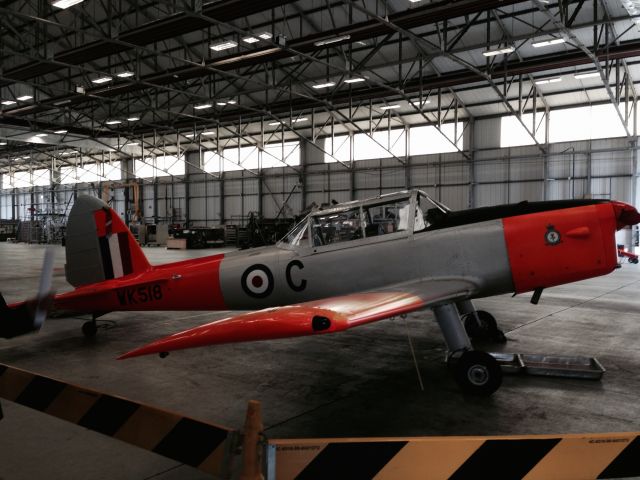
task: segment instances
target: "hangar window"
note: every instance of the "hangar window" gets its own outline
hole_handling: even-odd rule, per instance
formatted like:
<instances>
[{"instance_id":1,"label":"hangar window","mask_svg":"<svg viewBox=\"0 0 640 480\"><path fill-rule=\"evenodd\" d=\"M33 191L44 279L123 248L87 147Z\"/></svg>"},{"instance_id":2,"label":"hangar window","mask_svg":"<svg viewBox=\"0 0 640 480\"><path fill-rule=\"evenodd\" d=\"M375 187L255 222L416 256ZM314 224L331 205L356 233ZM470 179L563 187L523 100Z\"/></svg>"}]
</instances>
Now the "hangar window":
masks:
<instances>
[{"instance_id":1,"label":"hangar window","mask_svg":"<svg viewBox=\"0 0 640 480\"><path fill-rule=\"evenodd\" d=\"M221 168L221 158L216 151L205 151L203 154L203 162L202 167L205 172L212 173L219 173Z\"/></svg>"},{"instance_id":2,"label":"hangar window","mask_svg":"<svg viewBox=\"0 0 640 480\"><path fill-rule=\"evenodd\" d=\"M561 142L583 140L602 138L621 137L626 135L624 128L619 118L614 105L609 104L582 107L553 110L550 115L550 125L549 142Z\"/></svg>"},{"instance_id":3,"label":"hangar window","mask_svg":"<svg viewBox=\"0 0 640 480\"><path fill-rule=\"evenodd\" d=\"M324 215L317 215L312 217L312 237L314 246L328 245L346 241L358 239L363 237L360 207L338 212L331 212Z\"/></svg>"},{"instance_id":4,"label":"hangar window","mask_svg":"<svg viewBox=\"0 0 640 480\"><path fill-rule=\"evenodd\" d=\"M300 165L300 142L286 142L282 143L265 144L262 154L262 168L268 168L290 166L296 166Z\"/></svg>"},{"instance_id":5,"label":"hangar window","mask_svg":"<svg viewBox=\"0 0 640 480\"><path fill-rule=\"evenodd\" d=\"M12 174L9 172L7 172L2 174L2 189L9 189L13 188L12 179Z\"/></svg>"},{"instance_id":6,"label":"hangar window","mask_svg":"<svg viewBox=\"0 0 640 480\"><path fill-rule=\"evenodd\" d=\"M324 163L334 163L339 161L345 163L350 163L350 141L351 139L349 135L337 135L333 137L327 137L323 139Z\"/></svg>"},{"instance_id":7,"label":"hangar window","mask_svg":"<svg viewBox=\"0 0 640 480\"><path fill-rule=\"evenodd\" d=\"M60 168L60 184L86 183L97 182L109 180L119 180L121 177L120 162L115 162L95 163L72 166L68 166Z\"/></svg>"},{"instance_id":8,"label":"hangar window","mask_svg":"<svg viewBox=\"0 0 640 480\"><path fill-rule=\"evenodd\" d=\"M259 168L259 151L257 146L246 146L239 148L235 147L227 148L223 150L223 171L231 171L247 169L256 170Z\"/></svg>"},{"instance_id":9,"label":"hangar window","mask_svg":"<svg viewBox=\"0 0 640 480\"><path fill-rule=\"evenodd\" d=\"M354 149L354 160L361 160L397 157L404 157L406 152L405 143L405 138L406 134L404 129L388 129L374 132L370 135L366 133L358 133L353 135Z\"/></svg>"},{"instance_id":10,"label":"hangar window","mask_svg":"<svg viewBox=\"0 0 640 480\"><path fill-rule=\"evenodd\" d=\"M439 131L434 125L411 127L410 130L409 155L414 155L435 154L440 153L455 152L463 148L463 123L458 121L456 125L452 122L442 124Z\"/></svg>"},{"instance_id":11,"label":"hangar window","mask_svg":"<svg viewBox=\"0 0 640 480\"><path fill-rule=\"evenodd\" d=\"M500 147L502 148L535 144L533 137L529 134L528 130L534 132L535 130L535 137L538 143L545 143L545 127L546 115L542 112L538 112L535 117L535 126L532 112L521 115L522 123L521 123L515 115L501 117L500 122ZM527 127L527 129L522 125L523 122Z\"/></svg>"},{"instance_id":12,"label":"hangar window","mask_svg":"<svg viewBox=\"0 0 640 480\"><path fill-rule=\"evenodd\" d=\"M163 155L165 156L147 157L142 160L136 160L134 166L135 176L139 178L147 178L159 176L171 176L184 175L185 171L185 160L183 155L177 157L173 155Z\"/></svg>"},{"instance_id":13,"label":"hangar window","mask_svg":"<svg viewBox=\"0 0 640 480\"><path fill-rule=\"evenodd\" d=\"M32 182L33 186L46 186L50 185L50 170L46 169L37 169L32 172Z\"/></svg>"}]
</instances>

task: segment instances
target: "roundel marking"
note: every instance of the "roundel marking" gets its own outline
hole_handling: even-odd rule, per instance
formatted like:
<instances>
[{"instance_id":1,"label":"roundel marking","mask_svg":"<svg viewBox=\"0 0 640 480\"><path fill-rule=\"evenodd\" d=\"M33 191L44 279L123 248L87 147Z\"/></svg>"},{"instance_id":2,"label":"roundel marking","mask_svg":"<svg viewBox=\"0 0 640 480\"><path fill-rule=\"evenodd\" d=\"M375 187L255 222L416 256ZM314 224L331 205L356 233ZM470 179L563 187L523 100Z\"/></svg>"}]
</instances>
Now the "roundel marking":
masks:
<instances>
[{"instance_id":1,"label":"roundel marking","mask_svg":"<svg viewBox=\"0 0 640 480\"><path fill-rule=\"evenodd\" d=\"M264 298L268 296L272 293L274 286L274 280L273 275L269 268L262 264L255 264L246 269L241 278L241 286L245 293L250 296L256 298Z\"/></svg>"}]
</instances>

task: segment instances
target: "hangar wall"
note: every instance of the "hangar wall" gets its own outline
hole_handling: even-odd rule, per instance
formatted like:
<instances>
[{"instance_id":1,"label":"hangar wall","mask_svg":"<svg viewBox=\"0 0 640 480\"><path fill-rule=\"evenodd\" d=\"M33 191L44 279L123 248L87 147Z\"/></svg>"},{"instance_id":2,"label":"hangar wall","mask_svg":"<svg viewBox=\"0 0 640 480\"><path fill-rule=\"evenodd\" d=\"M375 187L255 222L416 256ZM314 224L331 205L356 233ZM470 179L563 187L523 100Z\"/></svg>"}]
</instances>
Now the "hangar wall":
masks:
<instances>
[{"instance_id":1,"label":"hangar wall","mask_svg":"<svg viewBox=\"0 0 640 480\"><path fill-rule=\"evenodd\" d=\"M308 143L301 145L301 167L267 168L258 174L247 170L226 172L223 176L203 173L198 167L202 152L192 151L187 154L187 169L184 177L160 177L140 180L141 209L148 222L188 222L192 227L224 223L245 224L249 212L257 212L268 218L297 215L307 205L369 197L410 187L423 189L455 210L511 202L593 197L617 199L638 205L636 178L638 158L636 137L579 141L545 145L547 155L536 145L500 148L500 117L475 120L465 136L463 152L356 161L352 167L338 163L324 163L322 151ZM0 195L0 218L29 219L41 212L68 214L76 194L100 195L102 184L81 184L68 185L3 190ZM129 188L119 187L114 189L113 206L123 216L131 215L125 209L132 194ZM131 161L124 167L133 179Z\"/></svg>"}]
</instances>

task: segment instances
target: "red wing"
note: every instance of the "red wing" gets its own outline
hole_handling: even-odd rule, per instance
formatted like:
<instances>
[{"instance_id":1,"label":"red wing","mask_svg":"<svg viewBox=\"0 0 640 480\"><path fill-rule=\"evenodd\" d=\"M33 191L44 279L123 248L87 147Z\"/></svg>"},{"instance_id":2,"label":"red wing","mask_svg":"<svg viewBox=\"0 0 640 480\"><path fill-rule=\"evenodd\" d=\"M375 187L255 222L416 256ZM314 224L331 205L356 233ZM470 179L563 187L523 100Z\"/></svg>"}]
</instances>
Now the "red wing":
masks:
<instances>
[{"instance_id":1,"label":"red wing","mask_svg":"<svg viewBox=\"0 0 640 480\"><path fill-rule=\"evenodd\" d=\"M155 353L217 344L261 340L338 332L371 322L414 311L442 301L468 296L474 288L469 282L454 280L432 281L404 285L394 291L382 291L352 294L288 306L267 309L238 315L193 328L161 339L122 355L120 359ZM428 292L414 293L419 287L424 287Z\"/></svg>"}]
</instances>

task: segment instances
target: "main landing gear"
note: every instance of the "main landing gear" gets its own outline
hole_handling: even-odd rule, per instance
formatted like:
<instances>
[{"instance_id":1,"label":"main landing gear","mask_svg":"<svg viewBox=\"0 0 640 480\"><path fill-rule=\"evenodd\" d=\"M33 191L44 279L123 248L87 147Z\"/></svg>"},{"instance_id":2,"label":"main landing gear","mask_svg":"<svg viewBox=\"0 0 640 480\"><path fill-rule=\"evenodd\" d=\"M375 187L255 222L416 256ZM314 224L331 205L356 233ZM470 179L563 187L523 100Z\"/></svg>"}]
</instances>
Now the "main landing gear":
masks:
<instances>
[{"instance_id":1,"label":"main landing gear","mask_svg":"<svg viewBox=\"0 0 640 480\"><path fill-rule=\"evenodd\" d=\"M448 361L453 370L454 378L463 391L467 393L482 396L489 396L500 387L502 380L502 371L497 361L488 353L472 349L471 343L463 325L458 309L455 304L450 303L434 307L433 311L444 336L449 352Z\"/></svg>"},{"instance_id":2,"label":"main landing gear","mask_svg":"<svg viewBox=\"0 0 640 480\"><path fill-rule=\"evenodd\" d=\"M468 336L473 340L485 341L497 343L506 343L507 339L503 332L498 327L495 317L489 312L481 310L476 310L470 300L463 300L456 304Z\"/></svg>"}]
</instances>

